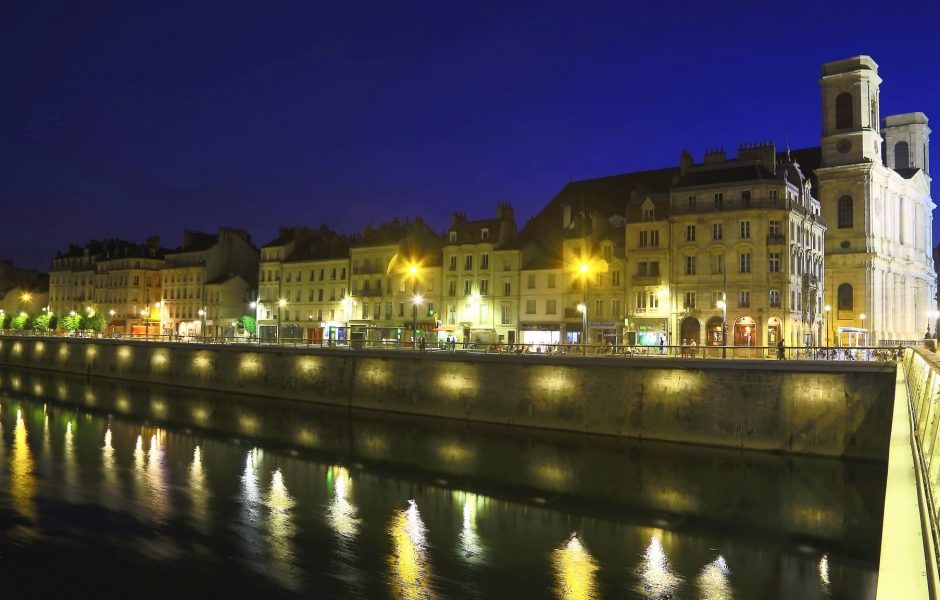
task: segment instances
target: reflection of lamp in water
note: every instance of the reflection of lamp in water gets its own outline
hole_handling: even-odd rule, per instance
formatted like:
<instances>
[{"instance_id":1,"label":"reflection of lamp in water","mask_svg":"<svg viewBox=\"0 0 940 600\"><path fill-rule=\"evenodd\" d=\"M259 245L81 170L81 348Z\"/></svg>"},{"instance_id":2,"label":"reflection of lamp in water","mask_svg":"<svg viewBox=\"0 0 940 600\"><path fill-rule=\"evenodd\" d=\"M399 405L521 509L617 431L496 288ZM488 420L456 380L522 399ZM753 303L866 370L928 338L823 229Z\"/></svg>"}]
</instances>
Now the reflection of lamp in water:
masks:
<instances>
[{"instance_id":1,"label":"reflection of lamp in water","mask_svg":"<svg viewBox=\"0 0 940 600\"><path fill-rule=\"evenodd\" d=\"M348 498L351 491L352 481L346 468L339 466L335 466L330 468L327 476L332 478L333 488L333 498L327 510L327 515L330 523L334 530L344 542L351 539L358 533L359 523L356 507L350 503Z\"/></svg>"},{"instance_id":2,"label":"reflection of lamp in water","mask_svg":"<svg viewBox=\"0 0 940 600\"><path fill-rule=\"evenodd\" d=\"M645 552L642 560L638 568L640 591L645 597L654 598L670 597L681 582L681 578L672 571L658 536L653 536Z\"/></svg>"},{"instance_id":3,"label":"reflection of lamp in water","mask_svg":"<svg viewBox=\"0 0 940 600\"><path fill-rule=\"evenodd\" d=\"M475 494L469 493L465 493L463 507L463 526L460 535L460 547L462 557L469 562L474 563L480 562L482 554L482 547L476 529L476 512L479 499Z\"/></svg>"},{"instance_id":4,"label":"reflection of lamp in water","mask_svg":"<svg viewBox=\"0 0 940 600\"><path fill-rule=\"evenodd\" d=\"M430 565L428 561L424 526L414 500L409 500L409 509L395 511L389 531L392 541L392 553L389 558L393 596L397 598L415 599L431 597L430 577Z\"/></svg>"},{"instance_id":5,"label":"reflection of lamp in water","mask_svg":"<svg viewBox=\"0 0 940 600\"><path fill-rule=\"evenodd\" d=\"M697 577L697 584L702 598L710 600L730 600L733 596L729 580L730 570L724 558L719 555L716 559L704 567Z\"/></svg>"},{"instance_id":6,"label":"reflection of lamp in water","mask_svg":"<svg viewBox=\"0 0 940 600\"><path fill-rule=\"evenodd\" d=\"M576 600L596 598L597 594L595 574L599 567L595 560L582 544L576 534L572 534L565 544L552 552L552 560L556 581L556 591L559 598Z\"/></svg>"}]
</instances>

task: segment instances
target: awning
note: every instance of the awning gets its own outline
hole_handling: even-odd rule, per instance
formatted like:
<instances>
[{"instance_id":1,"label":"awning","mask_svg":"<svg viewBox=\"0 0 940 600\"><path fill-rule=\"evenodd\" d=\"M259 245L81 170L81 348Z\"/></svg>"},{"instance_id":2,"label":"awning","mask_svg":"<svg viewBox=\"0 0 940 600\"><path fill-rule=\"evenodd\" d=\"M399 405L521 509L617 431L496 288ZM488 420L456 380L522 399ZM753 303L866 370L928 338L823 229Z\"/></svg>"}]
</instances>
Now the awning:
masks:
<instances>
[{"instance_id":1,"label":"awning","mask_svg":"<svg viewBox=\"0 0 940 600\"><path fill-rule=\"evenodd\" d=\"M520 330L527 331L560 331L561 327L559 323L526 323L524 322L519 324Z\"/></svg>"}]
</instances>

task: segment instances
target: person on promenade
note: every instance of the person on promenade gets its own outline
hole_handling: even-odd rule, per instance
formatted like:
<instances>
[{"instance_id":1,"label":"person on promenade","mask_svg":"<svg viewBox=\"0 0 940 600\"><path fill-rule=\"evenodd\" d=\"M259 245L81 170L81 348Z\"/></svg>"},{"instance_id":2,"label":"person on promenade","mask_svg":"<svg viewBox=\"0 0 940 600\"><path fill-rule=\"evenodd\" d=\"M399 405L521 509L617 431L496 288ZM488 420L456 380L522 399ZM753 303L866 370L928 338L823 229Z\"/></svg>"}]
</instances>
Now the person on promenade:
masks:
<instances>
[{"instance_id":1,"label":"person on promenade","mask_svg":"<svg viewBox=\"0 0 940 600\"><path fill-rule=\"evenodd\" d=\"M785 360L785 345L782 337L777 344L777 358L780 360Z\"/></svg>"},{"instance_id":2,"label":"person on promenade","mask_svg":"<svg viewBox=\"0 0 940 600\"><path fill-rule=\"evenodd\" d=\"M665 336L661 334L660 339L660 348L661 352L660 353L661 355L665 355Z\"/></svg>"},{"instance_id":3,"label":"person on promenade","mask_svg":"<svg viewBox=\"0 0 940 600\"><path fill-rule=\"evenodd\" d=\"M694 338L690 340L690 357L696 357L697 348L697 344Z\"/></svg>"}]
</instances>

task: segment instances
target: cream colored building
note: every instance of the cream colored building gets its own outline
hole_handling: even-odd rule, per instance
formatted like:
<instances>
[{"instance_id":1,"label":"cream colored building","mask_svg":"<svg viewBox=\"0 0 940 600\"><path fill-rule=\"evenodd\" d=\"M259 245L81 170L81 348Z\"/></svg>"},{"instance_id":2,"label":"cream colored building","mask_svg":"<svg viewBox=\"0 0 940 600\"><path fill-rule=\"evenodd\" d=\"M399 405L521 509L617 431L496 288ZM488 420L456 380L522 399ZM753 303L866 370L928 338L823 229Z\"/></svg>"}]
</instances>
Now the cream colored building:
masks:
<instances>
[{"instance_id":1,"label":"cream colored building","mask_svg":"<svg viewBox=\"0 0 940 600\"><path fill-rule=\"evenodd\" d=\"M238 275L254 289L258 269L258 251L251 243L250 236L242 230L223 227L215 234L184 230L181 247L177 250L166 253L164 268L160 271L163 294L160 317L163 334L186 336L221 335L229 321L239 315L220 315L216 318L210 318L207 313L208 307L207 283L224 281L233 276ZM249 314L248 297L233 297L218 300L220 305L229 306L241 305L240 315ZM217 291L238 295L238 286L224 286Z\"/></svg>"},{"instance_id":2,"label":"cream colored building","mask_svg":"<svg viewBox=\"0 0 940 600\"><path fill-rule=\"evenodd\" d=\"M55 314L67 314L73 311L79 314L86 313L94 309L92 305L95 299L96 269L96 262L104 253L104 242L93 241L83 246L71 245L68 251L58 254L51 262L49 276L49 306Z\"/></svg>"},{"instance_id":3,"label":"cream colored building","mask_svg":"<svg viewBox=\"0 0 940 600\"><path fill-rule=\"evenodd\" d=\"M672 298L671 262L673 258L670 219L670 205L668 192L633 193L626 207L625 246L625 257L627 313L625 343L630 344L657 346L661 343L670 344L670 329Z\"/></svg>"},{"instance_id":4,"label":"cream colored building","mask_svg":"<svg viewBox=\"0 0 940 600\"><path fill-rule=\"evenodd\" d=\"M444 304L441 308L443 337L454 337L457 342L516 344L518 336L517 319L519 274L521 253L516 244L516 227L513 210L509 204L501 203L497 205L495 218L490 219L468 220L464 213L455 213L450 226L445 233L442 251L442 263Z\"/></svg>"},{"instance_id":5,"label":"cream colored building","mask_svg":"<svg viewBox=\"0 0 940 600\"><path fill-rule=\"evenodd\" d=\"M921 112L886 117L883 128L880 118L880 82L877 63L865 55L824 64L820 81L823 108L822 165L816 172L823 215L830 224L826 239L826 303L832 307L832 327L843 344L859 338L872 344L884 340L916 340L924 337L928 327L928 312L935 310L936 284L932 255L932 212L935 206L930 193L929 158L929 130L926 116Z\"/></svg>"},{"instance_id":6,"label":"cream colored building","mask_svg":"<svg viewBox=\"0 0 940 600\"><path fill-rule=\"evenodd\" d=\"M107 321L106 332L142 335L160 333L160 317L162 293L160 271L164 264L163 251L160 247L158 238L149 238L146 244L140 245L123 244L107 251L97 259L95 265L94 312L103 316Z\"/></svg>"}]
</instances>

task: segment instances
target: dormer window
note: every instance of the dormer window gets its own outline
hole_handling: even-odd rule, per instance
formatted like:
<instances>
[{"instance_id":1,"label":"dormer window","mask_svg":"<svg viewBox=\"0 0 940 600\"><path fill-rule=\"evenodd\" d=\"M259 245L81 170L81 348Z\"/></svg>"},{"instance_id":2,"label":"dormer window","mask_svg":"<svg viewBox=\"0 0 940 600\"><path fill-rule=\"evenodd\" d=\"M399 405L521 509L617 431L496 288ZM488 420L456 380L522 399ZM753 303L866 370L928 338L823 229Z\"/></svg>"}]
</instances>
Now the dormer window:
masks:
<instances>
[{"instance_id":1,"label":"dormer window","mask_svg":"<svg viewBox=\"0 0 940 600\"><path fill-rule=\"evenodd\" d=\"M488 228L485 228L481 229L481 241L485 241L489 240L489 233L490 233Z\"/></svg>"},{"instance_id":2,"label":"dormer window","mask_svg":"<svg viewBox=\"0 0 940 600\"><path fill-rule=\"evenodd\" d=\"M449 241L452 242L456 242L457 240L457 232L455 231L450 231L449 234Z\"/></svg>"},{"instance_id":3,"label":"dormer window","mask_svg":"<svg viewBox=\"0 0 940 600\"><path fill-rule=\"evenodd\" d=\"M651 207L644 207L642 214L642 221L650 221L654 220L654 209Z\"/></svg>"}]
</instances>

